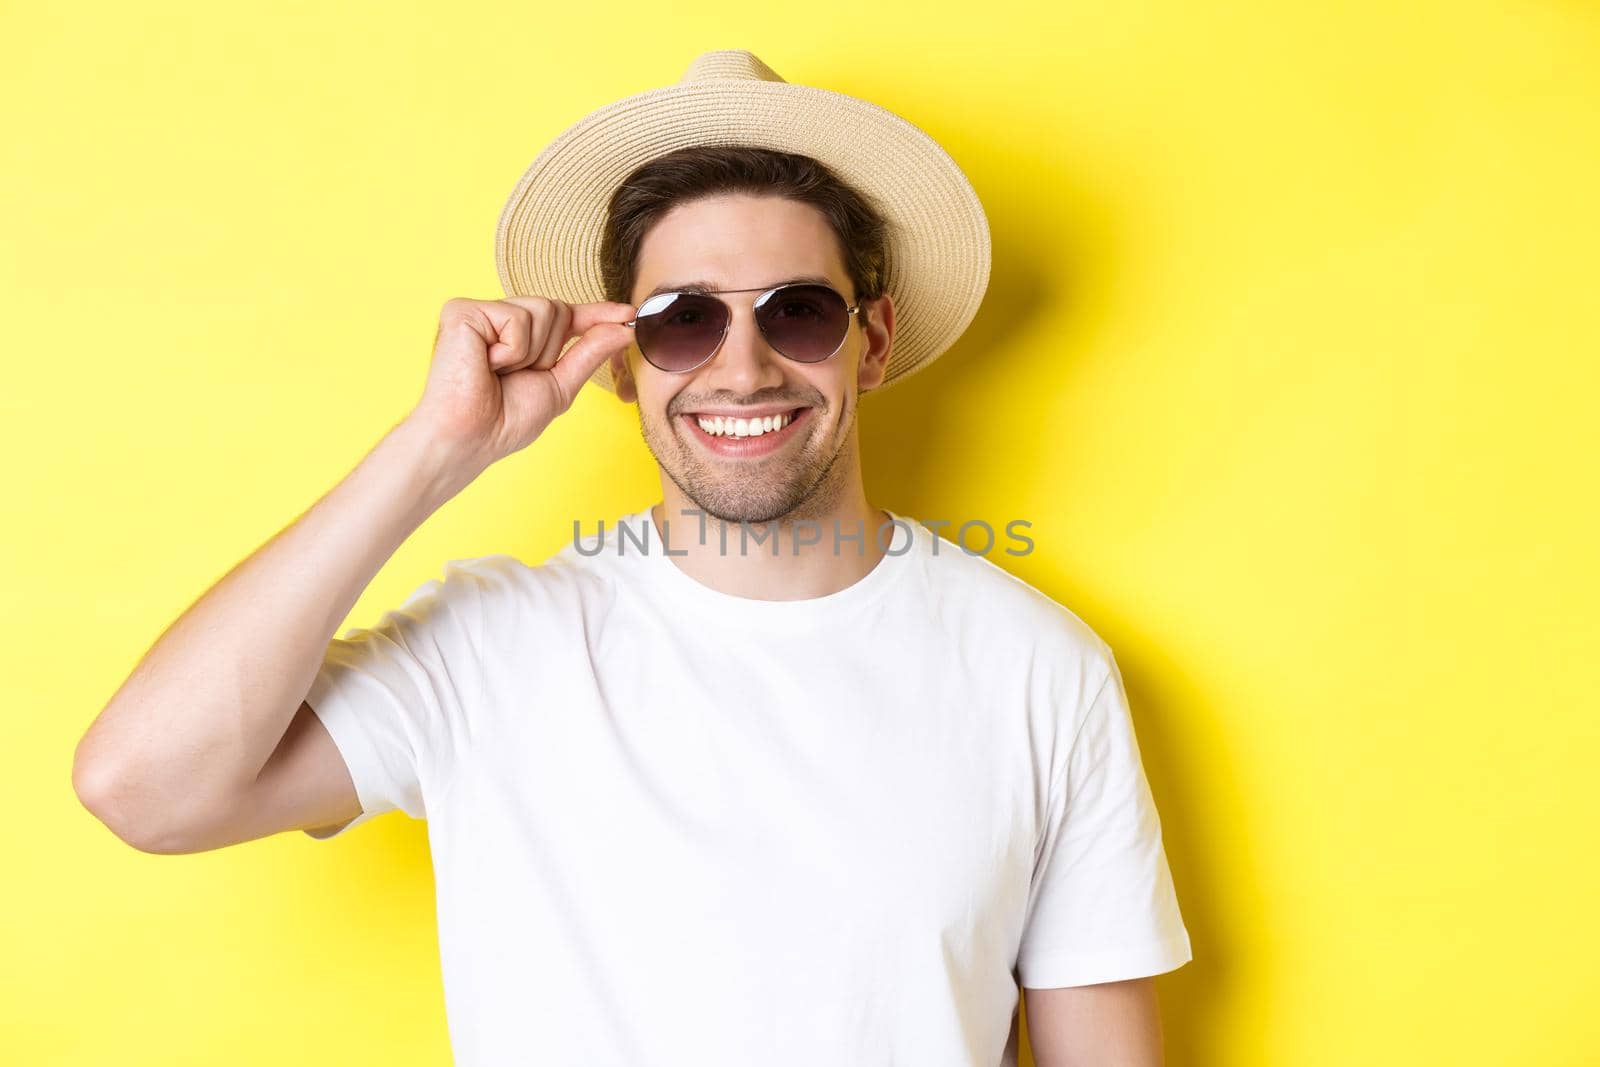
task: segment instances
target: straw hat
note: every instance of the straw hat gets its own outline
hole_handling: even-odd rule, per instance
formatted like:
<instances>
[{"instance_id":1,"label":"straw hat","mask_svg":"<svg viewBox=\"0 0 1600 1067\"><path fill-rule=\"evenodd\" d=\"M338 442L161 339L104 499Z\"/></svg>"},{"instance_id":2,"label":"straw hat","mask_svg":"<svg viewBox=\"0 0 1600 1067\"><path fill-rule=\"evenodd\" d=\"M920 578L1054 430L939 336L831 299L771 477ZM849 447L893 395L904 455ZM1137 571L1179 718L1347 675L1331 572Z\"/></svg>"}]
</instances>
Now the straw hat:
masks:
<instances>
[{"instance_id":1,"label":"straw hat","mask_svg":"<svg viewBox=\"0 0 1600 1067\"><path fill-rule=\"evenodd\" d=\"M512 192L499 218L494 249L504 294L549 296L571 303L605 300L598 256L606 210L612 192L636 167L657 156L688 145L724 144L757 146L810 155L871 199L889 221L886 290L894 301L896 332L880 389L931 363L957 340L973 318L988 284L992 256L988 220L973 187L949 154L917 126L880 106L836 92L787 82L748 50L718 50L699 55L676 85L642 92L603 107L572 125L537 156ZM615 392L608 361L589 380Z\"/></svg>"}]
</instances>

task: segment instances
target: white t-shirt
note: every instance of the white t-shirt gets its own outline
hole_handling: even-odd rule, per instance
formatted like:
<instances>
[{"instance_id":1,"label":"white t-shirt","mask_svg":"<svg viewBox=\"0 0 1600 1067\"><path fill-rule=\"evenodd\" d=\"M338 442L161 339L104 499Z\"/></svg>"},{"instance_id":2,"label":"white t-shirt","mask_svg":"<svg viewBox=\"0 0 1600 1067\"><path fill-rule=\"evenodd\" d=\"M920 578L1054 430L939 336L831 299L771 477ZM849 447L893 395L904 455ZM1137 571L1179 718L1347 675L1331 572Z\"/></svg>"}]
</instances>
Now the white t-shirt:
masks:
<instances>
[{"instance_id":1,"label":"white t-shirt","mask_svg":"<svg viewBox=\"0 0 1600 1067\"><path fill-rule=\"evenodd\" d=\"M446 1014L456 1067L689 1065L990 1067L1016 1064L1018 988L1081 985L1166 973L1192 959L1118 667L1109 646L1073 613L989 560L896 513L887 555L864 577L838 593L803 601L764 601L720 593L679 569L646 509L585 535L536 567L504 554L453 561L377 624L334 639L307 698L347 762L364 812L327 839L395 808L426 822L434 870ZM668 523L667 547L678 555L699 527L689 516Z\"/></svg>"}]
</instances>

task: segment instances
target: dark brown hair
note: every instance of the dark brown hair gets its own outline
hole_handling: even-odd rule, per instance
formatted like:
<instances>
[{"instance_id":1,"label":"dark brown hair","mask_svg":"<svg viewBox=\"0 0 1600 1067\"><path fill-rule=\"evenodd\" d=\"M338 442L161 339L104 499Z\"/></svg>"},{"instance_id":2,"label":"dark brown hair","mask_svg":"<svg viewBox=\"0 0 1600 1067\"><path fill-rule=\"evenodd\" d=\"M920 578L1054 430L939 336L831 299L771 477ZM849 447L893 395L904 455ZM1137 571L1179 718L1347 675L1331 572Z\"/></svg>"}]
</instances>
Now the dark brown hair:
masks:
<instances>
[{"instance_id":1,"label":"dark brown hair","mask_svg":"<svg viewBox=\"0 0 1600 1067\"><path fill-rule=\"evenodd\" d=\"M628 304L635 280L639 248L652 226L676 205L723 193L738 192L781 197L814 206L822 213L839 242L842 260L859 301L882 296L886 282L888 222L867 196L842 180L826 165L812 157L762 147L731 145L699 145L681 148L647 161L624 179L610 197L599 254L607 300ZM865 326L865 309L857 318Z\"/></svg>"}]
</instances>

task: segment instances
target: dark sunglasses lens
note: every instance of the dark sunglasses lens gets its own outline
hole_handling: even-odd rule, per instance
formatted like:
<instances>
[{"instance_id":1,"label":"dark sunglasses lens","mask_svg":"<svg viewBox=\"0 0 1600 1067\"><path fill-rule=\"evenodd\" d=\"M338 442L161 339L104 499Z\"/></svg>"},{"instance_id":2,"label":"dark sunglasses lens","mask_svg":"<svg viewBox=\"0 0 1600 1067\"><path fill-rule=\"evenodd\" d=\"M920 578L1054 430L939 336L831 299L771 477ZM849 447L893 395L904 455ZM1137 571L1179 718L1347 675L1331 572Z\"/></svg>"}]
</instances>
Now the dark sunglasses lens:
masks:
<instances>
[{"instance_id":1,"label":"dark sunglasses lens","mask_svg":"<svg viewBox=\"0 0 1600 1067\"><path fill-rule=\"evenodd\" d=\"M768 295L756 309L757 319L769 343L778 351L790 359L810 363L826 360L838 350L847 335L850 315L845 299L831 288L815 285L796 285L782 288Z\"/></svg>"},{"instance_id":2,"label":"dark sunglasses lens","mask_svg":"<svg viewBox=\"0 0 1600 1067\"><path fill-rule=\"evenodd\" d=\"M727 326L729 309L714 297L692 293L663 293L648 299L639 306L635 328L636 342L645 358L654 366L666 372L683 372L700 365L715 349Z\"/></svg>"}]
</instances>

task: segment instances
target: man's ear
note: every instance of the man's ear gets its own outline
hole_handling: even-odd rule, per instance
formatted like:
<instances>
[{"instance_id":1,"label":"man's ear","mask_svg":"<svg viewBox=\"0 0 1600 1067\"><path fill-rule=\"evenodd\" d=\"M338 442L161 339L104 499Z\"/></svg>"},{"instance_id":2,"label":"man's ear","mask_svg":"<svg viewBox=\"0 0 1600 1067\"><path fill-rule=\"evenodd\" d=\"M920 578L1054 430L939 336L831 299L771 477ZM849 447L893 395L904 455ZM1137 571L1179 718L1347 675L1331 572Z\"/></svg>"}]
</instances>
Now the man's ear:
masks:
<instances>
[{"instance_id":1,"label":"man's ear","mask_svg":"<svg viewBox=\"0 0 1600 1067\"><path fill-rule=\"evenodd\" d=\"M859 314L865 318L864 325L860 327L865 337L865 346L858 361L857 393L867 393L882 383L892 345L894 326L892 298L886 293L879 297L863 303Z\"/></svg>"},{"instance_id":2,"label":"man's ear","mask_svg":"<svg viewBox=\"0 0 1600 1067\"><path fill-rule=\"evenodd\" d=\"M637 390L628 361L628 353L630 346L612 354L609 360L615 394L620 401L629 403L637 401Z\"/></svg>"}]
</instances>

